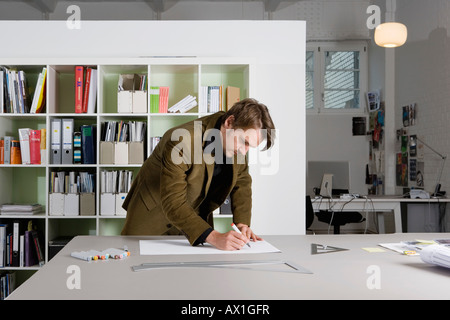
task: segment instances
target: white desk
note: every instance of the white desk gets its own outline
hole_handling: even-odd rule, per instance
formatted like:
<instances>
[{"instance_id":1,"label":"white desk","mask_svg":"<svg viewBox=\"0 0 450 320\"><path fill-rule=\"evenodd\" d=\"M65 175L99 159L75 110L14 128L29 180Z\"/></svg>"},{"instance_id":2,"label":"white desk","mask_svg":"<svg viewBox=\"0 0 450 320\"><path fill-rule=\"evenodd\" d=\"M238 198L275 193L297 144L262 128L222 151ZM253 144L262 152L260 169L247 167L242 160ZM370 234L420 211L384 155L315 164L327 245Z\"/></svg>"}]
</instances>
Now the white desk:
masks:
<instances>
[{"instance_id":1,"label":"white desk","mask_svg":"<svg viewBox=\"0 0 450 320\"><path fill-rule=\"evenodd\" d=\"M255 300L302 299L450 299L450 270L423 263L419 256L406 256L387 250L381 253L369 253L361 248L376 247L379 243L396 242L420 239L450 238L450 234L433 234L342 235L267 236L263 237L283 252L278 253L231 255L203 255L139 256L139 239L155 239L155 237L140 237L120 236L108 237L80 236L75 238L47 264L11 294L8 299L12 300L29 299L132 299L197 300L247 300L253 304L257 304ZM310 270L313 274L307 274L225 268L201 268L163 269L134 272L132 266L150 262L206 261L231 260L251 260L249 259L287 260ZM70 257L70 252L94 249L101 250L112 247L122 248L124 244L128 246L132 256L124 260L116 260L89 262L83 261ZM69 266L78 266L80 271L80 289L68 289L66 282L73 273L67 271ZM313 243L349 249L345 251L311 255L311 247ZM373 270L378 270L379 288L370 285L374 275Z\"/></svg>"},{"instance_id":2,"label":"white desk","mask_svg":"<svg viewBox=\"0 0 450 320\"><path fill-rule=\"evenodd\" d=\"M400 233L403 231L402 224L401 207L401 203L445 203L450 201L450 199L446 198L415 199L392 196L369 196L365 198L358 198L350 200L346 200L338 198L326 199L316 199L312 198L312 201L314 210L328 210L332 209L336 212L354 211L365 212L372 212L377 214L379 233L385 233L384 213L389 212L394 212L395 233Z\"/></svg>"}]
</instances>

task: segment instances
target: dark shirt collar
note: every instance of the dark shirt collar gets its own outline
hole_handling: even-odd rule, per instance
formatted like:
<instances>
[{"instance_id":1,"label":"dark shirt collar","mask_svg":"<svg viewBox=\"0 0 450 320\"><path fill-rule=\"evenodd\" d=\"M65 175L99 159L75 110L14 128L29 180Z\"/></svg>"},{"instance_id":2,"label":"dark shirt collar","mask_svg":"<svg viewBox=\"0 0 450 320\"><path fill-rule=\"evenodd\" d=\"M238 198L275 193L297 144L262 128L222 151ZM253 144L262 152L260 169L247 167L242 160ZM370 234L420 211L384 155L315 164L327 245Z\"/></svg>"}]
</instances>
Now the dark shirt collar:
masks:
<instances>
[{"instance_id":1,"label":"dark shirt collar","mask_svg":"<svg viewBox=\"0 0 450 320\"><path fill-rule=\"evenodd\" d=\"M231 158L226 157L226 156L225 152L221 152L223 153L223 159L217 159L215 153L214 155L214 151L217 149L215 148L211 150L211 155L215 156L215 161L216 165L219 164L228 164L232 163ZM214 142L215 142L215 136L213 135L207 137L204 144L204 149L210 144ZM215 130L219 130L220 131L223 116L221 116L217 121L214 127ZM223 150L223 147L221 139L218 143L218 148L220 148L220 150ZM217 161L220 160L222 161Z\"/></svg>"}]
</instances>

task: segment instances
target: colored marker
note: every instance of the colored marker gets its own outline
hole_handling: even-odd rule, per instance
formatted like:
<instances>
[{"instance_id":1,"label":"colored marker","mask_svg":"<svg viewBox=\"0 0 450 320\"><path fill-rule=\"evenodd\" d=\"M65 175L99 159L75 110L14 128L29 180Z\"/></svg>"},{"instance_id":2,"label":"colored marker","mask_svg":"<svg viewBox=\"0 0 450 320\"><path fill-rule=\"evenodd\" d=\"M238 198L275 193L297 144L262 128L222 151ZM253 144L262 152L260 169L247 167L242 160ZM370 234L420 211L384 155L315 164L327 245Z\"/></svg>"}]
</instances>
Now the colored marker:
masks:
<instances>
[{"instance_id":1,"label":"colored marker","mask_svg":"<svg viewBox=\"0 0 450 320\"><path fill-rule=\"evenodd\" d=\"M238 229L234 223L231 223L231 225L233 229L234 230L239 233L242 234L240 230ZM251 247L248 241L246 244L248 247Z\"/></svg>"},{"instance_id":2,"label":"colored marker","mask_svg":"<svg viewBox=\"0 0 450 320\"><path fill-rule=\"evenodd\" d=\"M92 257L84 255L83 253L77 252L72 252L71 255L73 257L87 261L90 261Z\"/></svg>"}]
</instances>

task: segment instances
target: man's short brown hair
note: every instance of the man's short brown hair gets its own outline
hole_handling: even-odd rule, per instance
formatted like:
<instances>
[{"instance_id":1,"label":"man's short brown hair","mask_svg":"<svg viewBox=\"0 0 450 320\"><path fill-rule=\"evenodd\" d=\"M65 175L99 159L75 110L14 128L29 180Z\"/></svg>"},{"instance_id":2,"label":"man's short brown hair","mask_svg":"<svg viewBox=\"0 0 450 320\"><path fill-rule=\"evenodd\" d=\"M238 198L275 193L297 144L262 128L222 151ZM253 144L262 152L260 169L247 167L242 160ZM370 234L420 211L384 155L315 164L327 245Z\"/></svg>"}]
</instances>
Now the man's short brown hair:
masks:
<instances>
[{"instance_id":1,"label":"man's short brown hair","mask_svg":"<svg viewBox=\"0 0 450 320\"><path fill-rule=\"evenodd\" d=\"M246 130L251 128L256 129L265 129L267 139L264 150L266 150L273 146L275 137L275 127L270 115L268 108L263 104L252 98L246 98L234 104L225 114L222 118L222 125L226 119L232 116L234 117L233 128Z\"/></svg>"}]
</instances>

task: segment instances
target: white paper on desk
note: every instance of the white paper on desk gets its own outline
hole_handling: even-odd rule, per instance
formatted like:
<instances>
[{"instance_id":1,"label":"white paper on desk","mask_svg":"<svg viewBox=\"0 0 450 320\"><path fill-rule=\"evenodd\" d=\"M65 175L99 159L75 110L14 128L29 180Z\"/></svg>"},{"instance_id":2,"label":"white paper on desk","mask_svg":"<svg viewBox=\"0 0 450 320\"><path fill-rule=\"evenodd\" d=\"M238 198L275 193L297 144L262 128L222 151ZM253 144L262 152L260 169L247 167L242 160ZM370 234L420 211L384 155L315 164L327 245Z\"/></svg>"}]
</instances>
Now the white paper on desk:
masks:
<instances>
[{"instance_id":1,"label":"white paper on desk","mask_svg":"<svg viewBox=\"0 0 450 320\"><path fill-rule=\"evenodd\" d=\"M206 243L203 245L195 246L191 246L187 239L161 239L157 240L139 240L140 250L140 255L177 255L200 254L232 254L255 253L270 253L279 252L281 251L266 241L249 242L251 247L245 246L240 250L230 251L226 251L218 249L211 245Z\"/></svg>"},{"instance_id":2,"label":"white paper on desk","mask_svg":"<svg viewBox=\"0 0 450 320\"><path fill-rule=\"evenodd\" d=\"M427 263L436 265L448 268L450 268L450 248L449 248L445 246L439 245L435 244L437 245L431 245L425 248L421 251L420 256L423 261Z\"/></svg>"}]
</instances>

